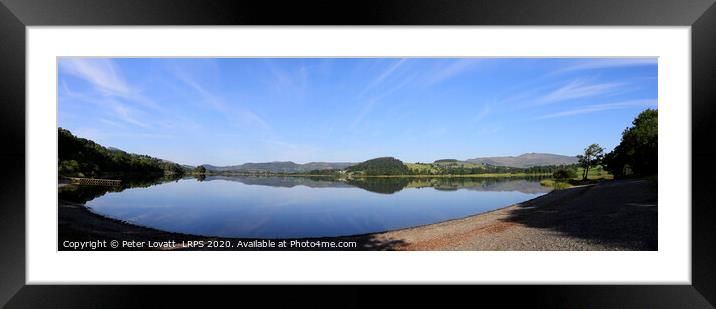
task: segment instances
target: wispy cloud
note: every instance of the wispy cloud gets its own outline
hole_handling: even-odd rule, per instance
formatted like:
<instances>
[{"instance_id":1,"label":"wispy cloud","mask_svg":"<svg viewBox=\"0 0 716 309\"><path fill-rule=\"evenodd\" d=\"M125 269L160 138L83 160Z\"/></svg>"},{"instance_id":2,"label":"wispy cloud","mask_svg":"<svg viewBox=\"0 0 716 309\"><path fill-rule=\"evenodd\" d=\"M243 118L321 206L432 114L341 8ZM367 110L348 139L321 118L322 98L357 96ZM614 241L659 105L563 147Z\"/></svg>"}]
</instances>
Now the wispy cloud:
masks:
<instances>
[{"instance_id":1,"label":"wispy cloud","mask_svg":"<svg viewBox=\"0 0 716 309\"><path fill-rule=\"evenodd\" d=\"M103 118L96 120L102 123L123 128L123 124L127 124L145 129L152 127L149 122L142 120L141 115L146 114L145 109L150 109L155 112L163 110L156 102L142 94L141 90L133 86L128 82L112 59L108 58L63 58L59 61L60 73L83 80L91 87L81 91L70 89L64 79L60 80L61 98L65 98L92 103L100 106L104 112Z\"/></svg>"},{"instance_id":2,"label":"wispy cloud","mask_svg":"<svg viewBox=\"0 0 716 309\"><path fill-rule=\"evenodd\" d=\"M403 58L391 64L383 70L374 78L368 82L365 88L361 92L356 95L357 98L363 98L372 91L382 86L384 81L385 81L392 75L396 72L396 70L405 64L408 60L407 58Z\"/></svg>"},{"instance_id":3,"label":"wispy cloud","mask_svg":"<svg viewBox=\"0 0 716 309\"><path fill-rule=\"evenodd\" d=\"M366 100L360 112L356 116L350 125L350 129L353 130L359 125L367 114L369 114L377 103L385 98L407 86L411 82L415 79L415 75L404 79L400 83L378 95L377 95Z\"/></svg>"},{"instance_id":4,"label":"wispy cloud","mask_svg":"<svg viewBox=\"0 0 716 309\"><path fill-rule=\"evenodd\" d=\"M492 112L493 106L496 103L494 102L490 104L483 104L482 107L478 113L473 118L475 122L478 122L484 119Z\"/></svg>"},{"instance_id":5,"label":"wispy cloud","mask_svg":"<svg viewBox=\"0 0 716 309\"><path fill-rule=\"evenodd\" d=\"M441 68L435 72L432 72L426 81L426 83L429 87L435 85L469 71L473 69L477 65L480 63L481 59L466 58L462 59L456 60L449 64Z\"/></svg>"},{"instance_id":6,"label":"wispy cloud","mask_svg":"<svg viewBox=\"0 0 716 309\"><path fill-rule=\"evenodd\" d=\"M114 121L104 118L100 118L99 121L105 124L116 127L121 128L126 128L125 126L118 122Z\"/></svg>"},{"instance_id":7,"label":"wispy cloud","mask_svg":"<svg viewBox=\"0 0 716 309\"><path fill-rule=\"evenodd\" d=\"M98 96L120 98L124 100L139 104L154 109L160 109L158 105L152 100L144 96L139 89L131 87L112 60L108 58L62 58L59 63L61 71L65 74L71 75L84 80L90 84Z\"/></svg>"},{"instance_id":8,"label":"wispy cloud","mask_svg":"<svg viewBox=\"0 0 716 309\"><path fill-rule=\"evenodd\" d=\"M614 93L622 88L626 84L622 83L602 83L596 84L588 83L583 80L575 80L539 98L535 101L535 105L540 105L564 101L582 98L591 97Z\"/></svg>"},{"instance_id":9,"label":"wispy cloud","mask_svg":"<svg viewBox=\"0 0 716 309\"><path fill-rule=\"evenodd\" d=\"M114 112L117 117L127 123L133 124L140 127L147 128L149 127L149 125L137 119L134 115L136 112L132 109L121 103L116 101L110 100L109 104L110 103Z\"/></svg>"},{"instance_id":10,"label":"wispy cloud","mask_svg":"<svg viewBox=\"0 0 716 309\"><path fill-rule=\"evenodd\" d=\"M276 92L291 98L299 102L303 101L305 98L311 70L320 70L323 68L310 68L304 65L296 69L285 69L275 63L270 59L262 59L264 63L265 63L272 78L269 82L270 85L275 88Z\"/></svg>"},{"instance_id":11,"label":"wispy cloud","mask_svg":"<svg viewBox=\"0 0 716 309\"><path fill-rule=\"evenodd\" d=\"M394 73L397 69L408 61L408 59L404 58L396 62L391 65L387 68L370 83L369 84L367 88L368 89L372 88L381 83Z\"/></svg>"},{"instance_id":12,"label":"wispy cloud","mask_svg":"<svg viewBox=\"0 0 716 309\"><path fill-rule=\"evenodd\" d=\"M627 101L612 103L591 105L569 110L545 115L539 117L536 119L544 119L564 117L605 111L610 110L630 108L639 107L657 107L657 99L646 99L644 100L637 100Z\"/></svg>"},{"instance_id":13,"label":"wispy cloud","mask_svg":"<svg viewBox=\"0 0 716 309\"><path fill-rule=\"evenodd\" d=\"M266 130L270 130L271 126L264 119L248 108L235 104L227 104L226 100L210 91L203 85L183 71L180 68L174 67L172 71L177 79L189 86L193 90L202 97L204 102L205 102L217 111L224 114L231 121L235 121L245 125L251 125Z\"/></svg>"},{"instance_id":14,"label":"wispy cloud","mask_svg":"<svg viewBox=\"0 0 716 309\"><path fill-rule=\"evenodd\" d=\"M659 59L655 58L630 58L625 59L592 59L588 61L581 62L567 66L556 71L555 73L561 73L575 71L585 70L602 69L626 67L639 66L657 65Z\"/></svg>"},{"instance_id":15,"label":"wispy cloud","mask_svg":"<svg viewBox=\"0 0 716 309\"><path fill-rule=\"evenodd\" d=\"M69 58L60 60L60 66L64 73L78 77L87 81L94 85L99 90L109 94L126 95L132 93L131 89L119 73L111 59L95 58Z\"/></svg>"}]
</instances>

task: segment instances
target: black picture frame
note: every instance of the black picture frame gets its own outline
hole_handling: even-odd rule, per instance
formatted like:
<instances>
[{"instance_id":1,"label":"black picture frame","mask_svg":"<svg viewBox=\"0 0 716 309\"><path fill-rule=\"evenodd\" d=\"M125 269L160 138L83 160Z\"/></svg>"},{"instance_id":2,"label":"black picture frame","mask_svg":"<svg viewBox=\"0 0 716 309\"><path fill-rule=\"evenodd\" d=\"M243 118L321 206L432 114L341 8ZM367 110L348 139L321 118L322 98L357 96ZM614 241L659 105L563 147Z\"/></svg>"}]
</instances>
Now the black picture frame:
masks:
<instances>
[{"instance_id":1,"label":"black picture frame","mask_svg":"<svg viewBox=\"0 0 716 309\"><path fill-rule=\"evenodd\" d=\"M6 176L0 178L0 304L8 308L72 308L145 307L158 300L155 295L172 295L158 302L162 308L172 300L187 304L187 295L197 295L196 301L235 301L236 294L226 294L226 288L199 286L47 286L25 285L25 194L26 190L25 131L26 120L25 101L26 26L135 25L423 25L636 26L691 26L692 86L692 149L691 172L692 195L692 285L490 286L471 287L468 293L448 289L410 292L419 303L437 292L447 292L446 303L477 297L497 298L504 292L515 293L521 296L501 300L501 304L527 301L531 306L583 308L587 307L712 308L716 300L716 199L710 192L716 183L707 173L716 165L716 148L712 142L716 132L712 119L716 119L716 6L714 0L662 1L640 0L489 0L436 1L432 0L337 1L289 1L280 4L273 1L93 0L0 0L0 79L0 156ZM281 296L269 300L291 302L301 300L313 302L339 297L342 306L373 303L373 295L385 294L372 287L331 287L321 291L322 298L305 297L316 292L308 287L294 287L281 292ZM256 287L241 287L242 296L265 291ZM394 299L404 305L408 294ZM687 205L665 205L676 207Z\"/></svg>"}]
</instances>

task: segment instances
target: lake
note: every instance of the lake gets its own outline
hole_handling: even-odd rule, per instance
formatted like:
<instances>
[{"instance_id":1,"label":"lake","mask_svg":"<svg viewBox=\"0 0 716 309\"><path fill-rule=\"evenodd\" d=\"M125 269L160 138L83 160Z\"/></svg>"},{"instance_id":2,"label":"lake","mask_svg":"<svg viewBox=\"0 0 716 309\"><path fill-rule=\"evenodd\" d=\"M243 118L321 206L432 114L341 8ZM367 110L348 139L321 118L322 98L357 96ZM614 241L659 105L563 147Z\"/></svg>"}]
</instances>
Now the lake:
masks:
<instances>
[{"instance_id":1,"label":"lake","mask_svg":"<svg viewBox=\"0 0 716 309\"><path fill-rule=\"evenodd\" d=\"M166 231L208 236L258 238L287 238L340 236L370 233L428 224L485 212L537 197L551 190L540 185L538 178L369 178L344 180L322 177L209 176L203 179L189 178L125 189L118 192L98 192L98 187L76 187L73 195L85 196L86 205L94 212L113 218Z\"/></svg>"}]
</instances>

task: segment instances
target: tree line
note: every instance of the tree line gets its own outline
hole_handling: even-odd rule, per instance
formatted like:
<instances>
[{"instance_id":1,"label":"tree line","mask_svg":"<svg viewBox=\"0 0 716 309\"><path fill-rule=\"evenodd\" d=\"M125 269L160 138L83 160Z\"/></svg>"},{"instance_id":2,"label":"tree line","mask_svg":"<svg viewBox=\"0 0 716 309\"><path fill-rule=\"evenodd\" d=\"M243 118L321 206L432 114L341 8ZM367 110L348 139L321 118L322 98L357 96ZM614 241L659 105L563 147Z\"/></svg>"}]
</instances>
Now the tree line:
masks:
<instances>
[{"instance_id":1,"label":"tree line","mask_svg":"<svg viewBox=\"0 0 716 309\"><path fill-rule=\"evenodd\" d=\"M586 147L578 157L578 167L583 168L580 176L583 181L588 179L588 173L592 167L601 166L616 178L650 176L656 174L658 170L658 109L645 109L632 122L632 126L627 128L623 131L620 143L610 152L605 154L603 148L597 144L592 144ZM553 171L553 179L560 181L565 181L577 177L575 169L566 168Z\"/></svg>"},{"instance_id":2,"label":"tree line","mask_svg":"<svg viewBox=\"0 0 716 309\"><path fill-rule=\"evenodd\" d=\"M185 170L181 165L149 156L129 153L118 149L111 149L100 145L90 140L74 136L69 130L58 128L58 172L60 176L75 177L88 177L92 178L111 177L124 179L131 178L143 178L160 177L166 175L183 175Z\"/></svg>"}]
</instances>

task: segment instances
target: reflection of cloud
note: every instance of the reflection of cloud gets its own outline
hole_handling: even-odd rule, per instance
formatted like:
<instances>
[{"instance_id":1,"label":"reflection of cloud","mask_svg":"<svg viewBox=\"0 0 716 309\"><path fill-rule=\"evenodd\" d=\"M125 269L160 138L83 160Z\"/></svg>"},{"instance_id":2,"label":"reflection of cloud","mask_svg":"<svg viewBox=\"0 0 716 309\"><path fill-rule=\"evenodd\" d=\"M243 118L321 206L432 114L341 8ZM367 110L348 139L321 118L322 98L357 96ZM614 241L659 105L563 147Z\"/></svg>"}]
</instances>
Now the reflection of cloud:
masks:
<instances>
[{"instance_id":1,"label":"reflection of cloud","mask_svg":"<svg viewBox=\"0 0 716 309\"><path fill-rule=\"evenodd\" d=\"M652 106L656 107L658 100L652 99L650 100L640 100L628 101L613 103L592 105L570 110L556 113L549 114L536 118L539 119L543 119L563 117L577 115L582 114L586 114L603 111L618 109L630 108L637 107L645 107Z\"/></svg>"},{"instance_id":2,"label":"reflection of cloud","mask_svg":"<svg viewBox=\"0 0 716 309\"><path fill-rule=\"evenodd\" d=\"M593 59L588 61L575 64L565 67L555 72L556 73L561 73L573 71L597 69L602 69L626 67L636 66L657 65L659 60L656 58L634 58L632 59Z\"/></svg>"}]
</instances>

